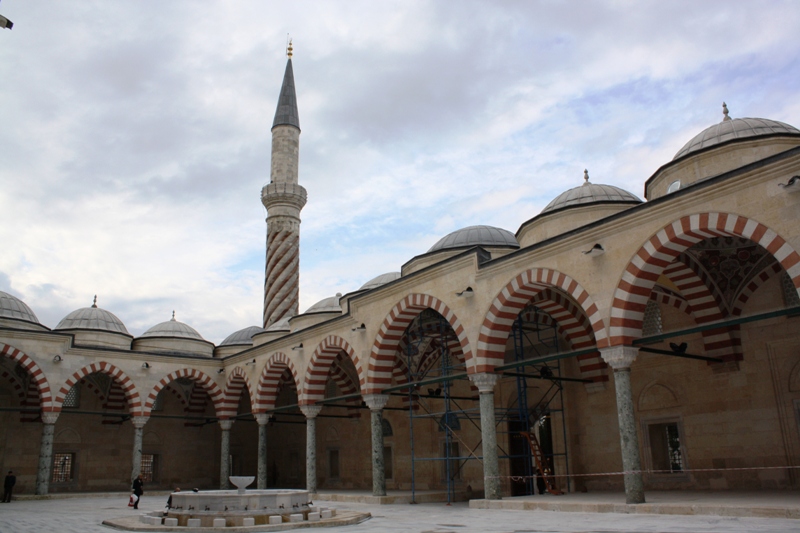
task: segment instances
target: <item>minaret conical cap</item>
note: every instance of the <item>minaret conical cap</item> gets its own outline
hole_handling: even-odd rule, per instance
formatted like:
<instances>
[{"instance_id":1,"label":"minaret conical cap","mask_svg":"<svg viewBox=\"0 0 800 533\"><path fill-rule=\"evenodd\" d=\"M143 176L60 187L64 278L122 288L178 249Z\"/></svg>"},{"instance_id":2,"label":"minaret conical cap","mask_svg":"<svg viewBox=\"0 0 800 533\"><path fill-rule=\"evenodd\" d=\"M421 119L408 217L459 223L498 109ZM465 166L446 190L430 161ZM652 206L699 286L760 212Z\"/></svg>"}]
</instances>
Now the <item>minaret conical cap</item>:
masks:
<instances>
[{"instance_id":1,"label":"minaret conical cap","mask_svg":"<svg viewBox=\"0 0 800 533\"><path fill-rule=\"evenodd\" d=\"M285 73L281 89L277 108L273 124L273 128L280 125L288 125L296 127L300 130L294 80L293 75L292 61L290 57L287 62Z\"/></svg>"}]
</instances>

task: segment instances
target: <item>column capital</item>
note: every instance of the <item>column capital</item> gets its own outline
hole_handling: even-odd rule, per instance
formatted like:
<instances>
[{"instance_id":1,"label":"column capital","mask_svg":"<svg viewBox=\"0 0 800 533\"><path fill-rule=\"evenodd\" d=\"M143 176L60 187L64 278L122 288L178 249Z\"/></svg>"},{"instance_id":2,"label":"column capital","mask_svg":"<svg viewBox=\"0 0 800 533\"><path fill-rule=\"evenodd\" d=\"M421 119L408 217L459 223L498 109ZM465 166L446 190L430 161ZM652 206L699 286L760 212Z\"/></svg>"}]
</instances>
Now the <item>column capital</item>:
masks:
<instances>
[{"instance_id":1,"label":"column capital","mask_svg":"<svg viewBox=\"0 0 800 533\"><path fill-rule=\"evenodd\" d=\"M44 424L48 424L52 425L55 424L61 412L42 412L41 415L42 421Z\"/></svg>"},{"instance_id":2,"label":"column capital","mask_svg":"<svg viewBox=\"0 0 800 533\"><path fill-rule=\"evenodd\" d=\"M610 347L602 348L599 351L604 361L615 370L628 369L632 366L631 365L638 355L639 349L633 346L627 346L619 345Z\"/></svg>"},{"instance_id":3,"label":"column capital","mask_svg":"<svg viewBox=\"0 0 800 533\"><path fill-rule=\"evenodd\" d=\"M389 400L391 396L384 394L368 394L363 396L364 401L371 411L381 411L385 407Z\"/></svg>"},{"instance_id":4,"label":"column capital","mask_svg":"<svg viewBox=\"0 0 800 533\"><path fill-rule=\"evenodd\" d=\"M220 419L218 422L220 426L223 431L227 431L231 430L234 420L228 419Z\"/></svg>"},{"instance_id":5,"label":"column capital","mask_svg":"<svg viewBox=\"0 0 800 533\"><path fill-rule=\"evenodd\" d=\"M305 415L307 419L314 419L321 411L323 406L319 405L301 405L300 408L301 412Z\"/></svg>"},{"instance_id":6,"label":"column capital","mask_svg":"<svg viewBox=\"0 0 800 533\"><path fill-rule=\"evenodd\" d=\"M135 416L131 418L131 420L136 429L142 429L147 422L148 422L149 418L148 416Z\"/></svg>"},{"instance_id":7,"label":"column capital","mask_svg":"<svg viewBox=\"0 0 800 533\"><path fill-rule=\"evenodd\" d=\"M254 417L256 421L259 426L263 426L267 424L272 416L272 414L266 413L255 413Z\"/></svg>"},{"instance_id":8,"label":"column capital","mask_svg":"<svg viewBox=\"0 0 800 533\"><path fill-rule=\"evenodd\" d=\"M489 373L478 373L476 374L470 374L469 378L479 390L481 394L489 393L493 392L495 385L499 378L499 374Z\"/></svg>"}]
</instances>

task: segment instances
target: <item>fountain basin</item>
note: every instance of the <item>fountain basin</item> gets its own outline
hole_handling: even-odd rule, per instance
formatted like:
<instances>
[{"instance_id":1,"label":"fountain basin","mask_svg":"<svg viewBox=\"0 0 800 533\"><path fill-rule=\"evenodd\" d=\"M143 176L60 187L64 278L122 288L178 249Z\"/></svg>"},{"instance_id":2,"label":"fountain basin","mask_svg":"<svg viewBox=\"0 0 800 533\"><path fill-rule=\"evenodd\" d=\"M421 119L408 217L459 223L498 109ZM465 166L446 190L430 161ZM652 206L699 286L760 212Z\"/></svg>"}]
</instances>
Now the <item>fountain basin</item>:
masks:
<instances>
[{"instance_id":1,"label":"fountain basin","mask_svg":"<svg viewBox=\"0 0 800 533\"><path fill-rule=\"evenodd\" d=\"M230 526L239 525L245 516L254 518L256 524L267 524L269 516L301 513L305 515L309 510L308 490L267 489L265 490L249 490L242 494L233 490L221 490L194 492L172 492L172 507L166 516L178 519L179 525L186 525L188 518L200 518L204 527L213 525L213 518L226 518Z\"/></svg>"}]
</instances>

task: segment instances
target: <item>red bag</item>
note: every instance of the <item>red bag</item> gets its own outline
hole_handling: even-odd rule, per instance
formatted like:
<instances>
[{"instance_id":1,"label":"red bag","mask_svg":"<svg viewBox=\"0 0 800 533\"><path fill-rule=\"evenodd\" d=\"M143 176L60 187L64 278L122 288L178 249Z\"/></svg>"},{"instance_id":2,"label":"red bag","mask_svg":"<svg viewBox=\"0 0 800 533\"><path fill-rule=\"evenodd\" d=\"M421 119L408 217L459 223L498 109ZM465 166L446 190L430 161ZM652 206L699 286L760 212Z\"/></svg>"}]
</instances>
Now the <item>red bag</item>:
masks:
<instances>
[{"instance_id":1,"label":"red bag","mask_svg":"<svg viewBox=\"0 0 800 533\"><path fill-rule=\"evenodd\" d=\"M131 494L128 505L129 507L133 507L137 501L138 500L138 496L134 494Z\"/></svg>"}]
</instances>

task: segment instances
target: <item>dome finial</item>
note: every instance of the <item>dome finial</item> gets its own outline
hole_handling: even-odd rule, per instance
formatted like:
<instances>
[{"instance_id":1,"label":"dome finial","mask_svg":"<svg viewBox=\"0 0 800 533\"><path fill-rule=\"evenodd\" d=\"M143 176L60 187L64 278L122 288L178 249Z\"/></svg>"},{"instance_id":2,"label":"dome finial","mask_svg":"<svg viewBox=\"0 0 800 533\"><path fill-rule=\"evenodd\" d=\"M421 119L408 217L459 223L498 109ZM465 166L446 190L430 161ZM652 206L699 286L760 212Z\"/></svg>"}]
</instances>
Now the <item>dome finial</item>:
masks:
<instances>
[{"instance_id":1,"label":"dome finial","mask_svg":"<svg viewBox=\"0 0 800 533\"><path fill-rule=\"evenodd\" d=\"M290 38L288 32L287 34L287 38L288 42L286 52L288 58L291 59L293 54L293 52L292 39Z\"/></svg>"},{"instance_id":2,"label":"dome finial","mask_svg":"<svg viewBox=\"0 0 800 533\"><path fill-rule=\"evenodd\" d=\"M175 311L173 309L171 321L176 321L175 315Z\"/></svg>"},{"instance_id":3,"label":"dome finial","mask_svg":"<svg viewBox=\"0 0 800 533\"><path fill-rule=\"evenodd\" d=\"M725 102L722 103L723 110L723 114L724 116L723 121L728 121L732 119L729 116L729 112L727 106Z\"/></svg>"},{"instance_id":4,"label":"dome finial","mask_svg":"<svg viewBox=\"0 0 800 533\"><path fill-rule=\"evenodd\" d=\"M94 295L93 303L91 307L93 308L97 308L96 302L97 300L97 295Z\"/></svg>"},{"instance_id":5,"label":"dome finial","mask_svg":"<svg viewBox=\"0 0 800 533\"><path fill-rule=\"evenodd\" d=\"M590 184L588 171L586 168L584 171L584 179L585 181L583 185L588 185Z\"/></svg>"}]
</instances>

